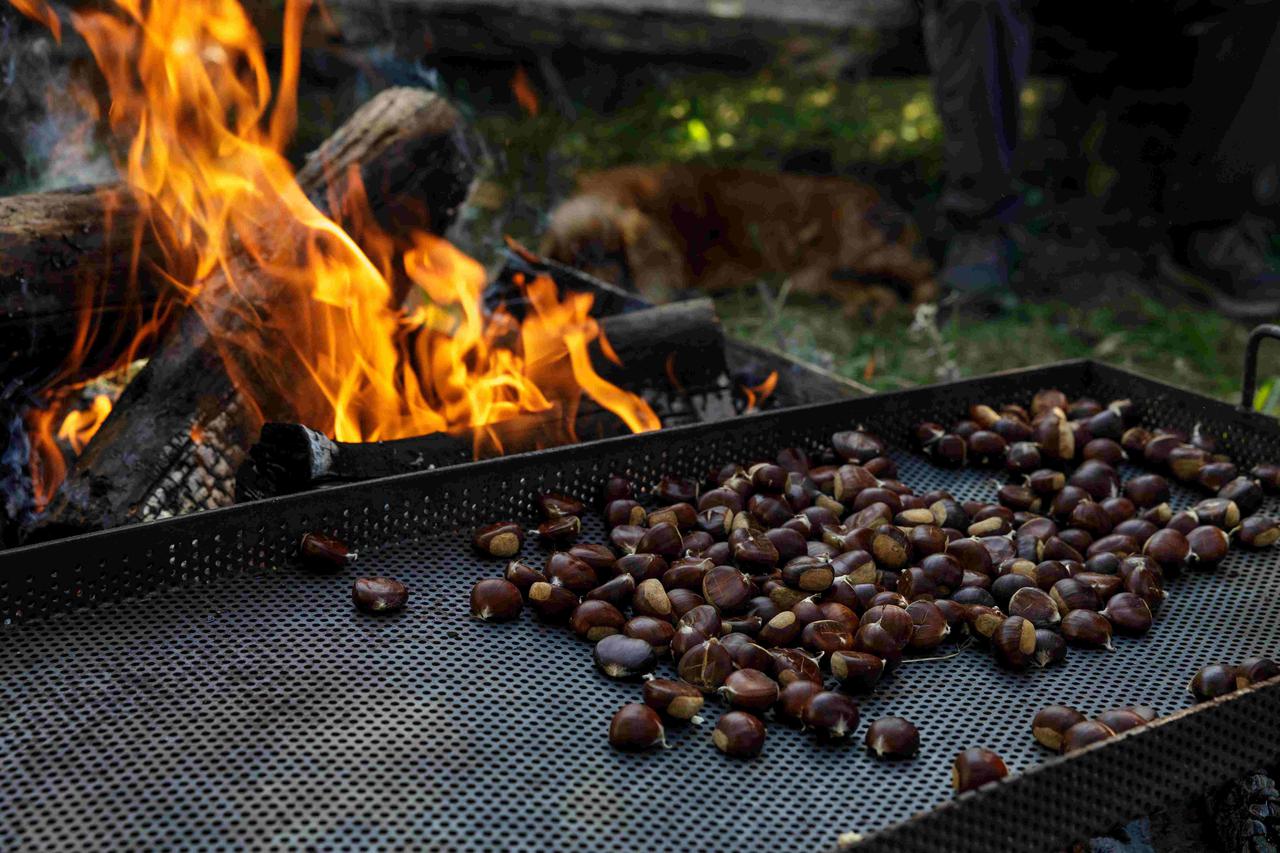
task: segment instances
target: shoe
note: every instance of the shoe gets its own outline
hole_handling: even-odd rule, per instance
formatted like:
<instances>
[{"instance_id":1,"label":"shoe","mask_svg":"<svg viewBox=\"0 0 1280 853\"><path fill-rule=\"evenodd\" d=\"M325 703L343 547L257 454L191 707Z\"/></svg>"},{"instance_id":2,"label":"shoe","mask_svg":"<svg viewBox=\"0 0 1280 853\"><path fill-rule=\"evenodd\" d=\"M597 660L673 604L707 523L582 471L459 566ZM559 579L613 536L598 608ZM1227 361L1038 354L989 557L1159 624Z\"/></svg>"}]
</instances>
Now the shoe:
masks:
<instances>
[{"instance_id":1,"label":"shoe","mask_svg":"<svg viewBox=\"0 0 1280 853\"><path fill-rule=\"evenodd\" d=\"M1276 227L1260 217L1248 216L1233 225L1217 229L1195 231L1169 249L1164 249L1157 258L1160 271L1193 296L1206 302L1221 314L1233 319L1256 321L1280 317L1280 268L1275 257L1269 254L1271 237Z\"/></svg>"},{"instance_id":2,"label":"shoe","mask_svg":"<svg viewBox=\"0 0 1280 853\"><path fill-rule=\"evenodd\" d=\"M1009 269L1013 246L1008 237L998 230L960 231L948 243L939 277L939 281L945 293L941 306L948 317L958 314L983 317L993 317L1011 310L1018 303L1009 285Z\"/></svg>"}]
</instances>

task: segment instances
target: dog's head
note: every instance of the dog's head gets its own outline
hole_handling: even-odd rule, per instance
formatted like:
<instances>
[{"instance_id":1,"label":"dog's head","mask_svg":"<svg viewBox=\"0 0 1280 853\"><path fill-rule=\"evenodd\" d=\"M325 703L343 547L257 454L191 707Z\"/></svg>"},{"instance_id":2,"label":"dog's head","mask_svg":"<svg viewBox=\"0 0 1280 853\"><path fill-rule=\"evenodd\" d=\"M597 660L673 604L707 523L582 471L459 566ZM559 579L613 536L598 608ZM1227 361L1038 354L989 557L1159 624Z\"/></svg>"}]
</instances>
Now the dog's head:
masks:
<instances>
[{"instance_id":1,"label":"dog's head","mask_svg":"<svg viewBox=\"0 0 1280 853\"><path fill-rule=\"evenodd\" d=\"M541 244L541 254L551 259L577 268L588 274L621 287L634 290L635 285L628 257L628 211L611 201L588 195L570 199L556 208L552 214L548 231Z\"/></svg>"}]
</instances>

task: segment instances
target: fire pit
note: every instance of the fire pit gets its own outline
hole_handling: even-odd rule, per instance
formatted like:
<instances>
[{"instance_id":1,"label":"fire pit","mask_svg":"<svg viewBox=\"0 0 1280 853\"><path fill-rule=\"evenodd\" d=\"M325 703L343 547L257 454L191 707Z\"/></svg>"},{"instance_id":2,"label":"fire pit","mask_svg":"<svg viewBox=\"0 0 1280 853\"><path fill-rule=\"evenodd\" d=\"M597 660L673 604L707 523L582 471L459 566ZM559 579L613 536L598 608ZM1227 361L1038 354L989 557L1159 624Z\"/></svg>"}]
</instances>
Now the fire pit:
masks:
<instances>
[{"instance_id":1,"label":"fire pit","mask_svg":"<svg viewBox=\"0 0 1280 853\"><path fill-rule=\"evenodd\" d=\"M1072 652L1087 663L1022 675L1003 672L974 650L888 678L862 706L865 719L900 713L921 726L921 755L908 763L883 764L855 747L815 747L811 740L780 729L751 764L733 763L712 749L708 726L669 730L673 749L637 757L613 752L604 741L608 718L635 691L592 672L589 646L526 615L512 625L486 625L468 617L470 584L496 570L469 547L471 529L496 518L532 519L536 494L552 489L592 498L614 470L650 485L665 473L701 478L712 464L825 443L835 431L861 423L889 442L903 478L920 488L945 487L961 498L991 497L987 472L934 468L913 450L912 423L950 419L976 401L1027 398L1045 386L1104 400L1128 396L1145 422L1210 431L1243 468L1280 453L1280 431L1272 420L1093 362L1079 361L952 384L756 415L733 425L702 424L476 463L466 468L414 473L98 533L0 554L0 594L9 630L0 652L11 712L4 729L11 746L0 759L0 814L20 839L36 845L89 837L122 838L138 845L288 843L323 846L413 843L427 837L461 848L830 848L862 835L865 850L1054 849L1274 759L1280 737L1280 685L1267 683L1194 707L1185 691L1189 676L1204 662L1273 653L1280 643L1280 622L1259 616L1280 594L1274 554L1233 551L1216 573L1185 573L1148 637L1117 642L1117 651ZM1032 714L1051 701L1100 708L1143 702L1167 717L1076 754L1049 760L1028 734ZM319 578L297 565L298 540L313 529L339 536L360 550L359 573L398 576L414 591L406 611L375 623L350 608L351 572ZM952 799L947 776L952 755L975 744L998 750L1014 774L1003 783ZM603 541L598 522L588 521L584 541ZM1189 504L1192 493L1175 486L1174 507Z\"/></svg>"}]
</instances>

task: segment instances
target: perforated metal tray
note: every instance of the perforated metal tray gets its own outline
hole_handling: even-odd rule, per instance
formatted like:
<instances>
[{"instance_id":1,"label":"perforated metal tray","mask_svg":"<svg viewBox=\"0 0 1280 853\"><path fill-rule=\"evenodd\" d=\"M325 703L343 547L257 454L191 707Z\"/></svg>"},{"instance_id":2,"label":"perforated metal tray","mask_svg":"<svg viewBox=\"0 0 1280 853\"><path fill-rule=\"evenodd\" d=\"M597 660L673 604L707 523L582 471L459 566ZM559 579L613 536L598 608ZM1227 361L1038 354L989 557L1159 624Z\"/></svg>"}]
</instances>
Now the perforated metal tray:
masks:
<instances>
[{"instance_id":1,"label":"perforated metal tray","mask_svg":"<svg viewBox=\"0 0 1280 853\"><path fill-rule=\"evenodd\" d=\"M479 521L532 516L532 497L548 487L593 497L611 470L651 483L663 472L703 475L710 465L825 442L833 430L863 423L895 444L903 479L920 490L943 484L961 497L991 495L986 472L939 472L907 450L909 426L922 418L951 420L972 401L1022 399L1047 386L1104 399L1132 396L1148 423L1207 428L1243 464L1280 457L1280 429L1274 421L1092 362L1079 361L947 385L778 412L382 480L130 527L0 554L0 820L0 847L254 847L617 850L823 849L862 835L864 850L1055 849L1280 756L1280 685L1268 684L1192 709L1184 684L1200 664L1280 651L1280 576L1275 555L1236 553L1214 574L1189 573L1175 582L1148 638L1118 641L1115 652L1072 650L1066 666L1023 674L1004 673L978 648L946 661L905 664L863 706L864 722L889 712L913 719L923 732L920 757L898 765L875 762L859 746L823 747L806 734L771 723L763 756L747 763L724 758L710 744L710 725L671 729L671 750L636 756L611 751L604 737L612 710L639 695L639 686L608 682L592 669L589 646L526 615L512 625L483 625L466 616L469 585L501 568L472 554L465 533ZM1067 702L1090 712L1135 702L1155 705L1168 718L1068 758L1051 758L1030 739L1029 717L1048 702ZM379 620L352 611L349 574L319 578L297 569L294 550L302 532L327 529L359 546L361 574L395 574L413 589L406 612ZM947 768L956 751L976 744L996 749L1015 773L1003 783L952 799Z\"/></svg>"}]
</instances>

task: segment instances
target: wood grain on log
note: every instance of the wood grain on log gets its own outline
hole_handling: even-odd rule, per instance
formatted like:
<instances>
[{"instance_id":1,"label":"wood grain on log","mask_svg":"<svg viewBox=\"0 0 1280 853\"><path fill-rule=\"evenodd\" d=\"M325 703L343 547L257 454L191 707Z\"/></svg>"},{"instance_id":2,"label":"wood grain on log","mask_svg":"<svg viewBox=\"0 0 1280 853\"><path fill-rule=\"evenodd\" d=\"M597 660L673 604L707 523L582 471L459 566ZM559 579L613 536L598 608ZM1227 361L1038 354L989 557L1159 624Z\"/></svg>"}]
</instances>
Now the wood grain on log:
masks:
<instances>
[{"instance_id":1,"label":"wood grain on log","mask_svg":"<svg viewBox=\"0 0 1280 853\"><path fill-rule=\"evenodd\" d=\"M166 316L169 308L161 298L168 292L161 269L180 281L190 276L193 268L190 258L167 237L161 220L145 217L136 199L122 184L104 187L89 187L0 198L0 383L20 376L28 387L37 389L54 376L60 382L85 380L115 365L146 320ZM153 342L143 344L136 357L146 356Z\"/></svg>"}]
</instances>

